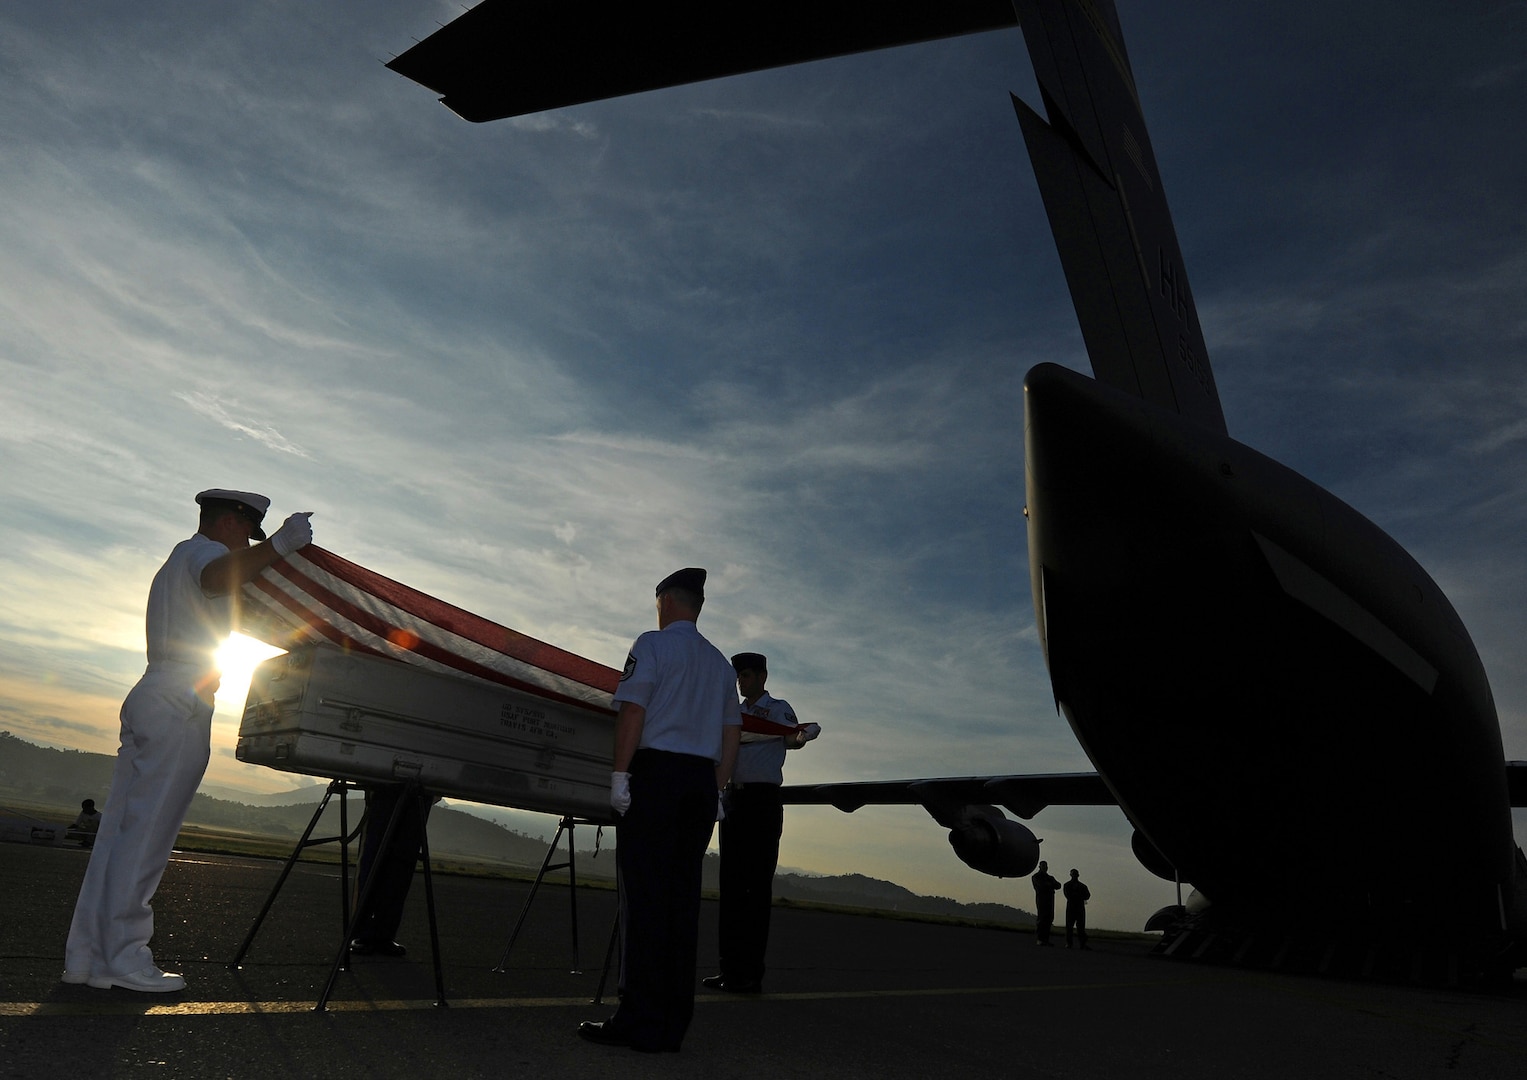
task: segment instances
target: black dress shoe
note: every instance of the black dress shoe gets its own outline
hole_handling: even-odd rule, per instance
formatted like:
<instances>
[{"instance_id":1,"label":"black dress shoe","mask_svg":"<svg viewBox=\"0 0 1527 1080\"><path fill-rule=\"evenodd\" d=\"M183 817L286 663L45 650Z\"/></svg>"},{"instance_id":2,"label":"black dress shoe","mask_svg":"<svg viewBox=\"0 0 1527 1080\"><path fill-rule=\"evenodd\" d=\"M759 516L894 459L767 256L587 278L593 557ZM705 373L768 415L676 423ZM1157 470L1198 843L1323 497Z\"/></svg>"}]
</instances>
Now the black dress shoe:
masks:
<instances>
[{"instance_id":1,"label":"black dress shoe","mask_svg":"<svg viewBox=\"0 0 1527 1080\"><path fill-rule=\"evenodd\" d=\"M722 989L725 979L724 975L719 974L702 978L701 986L712 989Z\"/></svg>"},{"instance_id":2,"label":"black dress shoe","mask_svg":"<svg viewBox=\"0 0 1527 1080\"><path fill-rule=\"evenodd\" d=\"M400 957L406 955L406 946L394 941L368 941L360 939L354 939L350 945L350 953L358 955L376 955L394 957Z\"/></svg>"},{"instance_id":3,"label":"black dress shoe","mask_svg":"<svg viewBox=\"0 0 1527 1080\"><path fill-rule=\"evenodd\" d=\"M755 994L761 992L761 982L757 980L746 980L722 976L715 976L702 980L702 984L708 987L730 993Z\"/></svg>"},{"instance_id":4,"label":"black dress shoe","mask_svg":"<svg viewBox=\"0 0 1527 1080\"><path fill-rule=\"evenodd\" d=\"M602 1045L615 1046L630 1046L630 1039L626 1034L610 1027L610 1021L587 1021L580 1024L577 1030L578 1035L585 1040Z\"/></svg>"}]
</instances>

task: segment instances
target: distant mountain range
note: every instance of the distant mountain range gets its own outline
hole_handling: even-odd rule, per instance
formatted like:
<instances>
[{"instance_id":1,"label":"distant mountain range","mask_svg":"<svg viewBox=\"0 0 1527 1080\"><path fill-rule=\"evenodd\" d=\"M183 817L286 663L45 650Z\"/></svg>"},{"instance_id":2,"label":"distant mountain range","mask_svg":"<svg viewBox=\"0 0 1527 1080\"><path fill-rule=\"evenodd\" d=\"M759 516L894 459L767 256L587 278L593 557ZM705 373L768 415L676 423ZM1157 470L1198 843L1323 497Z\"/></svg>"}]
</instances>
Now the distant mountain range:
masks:
<instances>
[{"instance_id":1,"label":"distant mountain range","mask_svg":"<svg viewBox=\"0 0 1527 1080\"><path fill-rule=\"evenodd\" d=\"M72 820L82 799L89 796L104 806L113 760L110 755L46 748L0 731L0 799L54 810L60 823ZM533 871L541 865L557 823L552 817L508 809L450 802L436 807L430 816L429 841L432 856L504 864ZM920 896L898 885L856 874L821 876L786 871L775 875L774 896L784 900L1024 925L1033 923L1033 916L1012 906L990 903L967 904L949 898ZM237 831L297 843L329 785L315 782L279 794L259 795L213 785L202 785L187 816L187 826ZM600 840L598 857L591 857L596 838L593 826L575 830L579 855L577 870L580 878L614 878L614 832L606 831ZM335 835L339 828L338 799L332 799L314 835ZM707 855L704 882L707 889L717 889L719 858ZM354 798L349 807L351 828L358 822L362 808ZM525 827L540 835L526 835Z\"/></svg>"},{"instance_id":2,"label":"distant mountain range","mask_svg":"<svg viewBox=\"0 0 1527 1080\"><path fill-rule=\"evenodd\" d=\"M287 806L298 805L317 806L327 788L327 783L315 783L272 794L256 794L239 789L203 783L198 792L219 800L244 803L253 806Z\"/></svg>"}]
</instances>

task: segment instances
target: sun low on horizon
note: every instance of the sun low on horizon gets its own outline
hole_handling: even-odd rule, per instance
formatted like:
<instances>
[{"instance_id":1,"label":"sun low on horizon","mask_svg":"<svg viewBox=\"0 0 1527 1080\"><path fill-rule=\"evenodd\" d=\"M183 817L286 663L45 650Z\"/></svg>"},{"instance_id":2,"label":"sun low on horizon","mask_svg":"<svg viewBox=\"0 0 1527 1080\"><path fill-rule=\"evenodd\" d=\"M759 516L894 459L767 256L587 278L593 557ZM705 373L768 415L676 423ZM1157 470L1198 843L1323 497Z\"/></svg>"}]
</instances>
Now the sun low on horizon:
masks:
<instances>
[{"instance_id":1,"label":"sun low on horizon","mask_svg":"<svg viewBox=\"0 0 1527 1080\"><path fill-rule=\"evenodd\" d=\"M243 701L247 694L253 671L259 664L272 657L280 655L286 651L235 631L218 649L215 656L222 677L217 697L222 701Z\"/></svg>"}]
</instances>

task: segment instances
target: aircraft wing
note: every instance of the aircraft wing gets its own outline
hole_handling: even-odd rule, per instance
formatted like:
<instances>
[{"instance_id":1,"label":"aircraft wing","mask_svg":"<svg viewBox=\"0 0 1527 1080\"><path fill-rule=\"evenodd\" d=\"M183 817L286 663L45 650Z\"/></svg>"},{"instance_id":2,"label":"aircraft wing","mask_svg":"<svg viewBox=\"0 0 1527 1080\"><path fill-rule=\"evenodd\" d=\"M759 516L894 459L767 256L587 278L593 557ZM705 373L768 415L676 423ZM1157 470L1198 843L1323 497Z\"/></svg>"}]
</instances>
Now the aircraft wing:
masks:
<instances>
[{"instance_id":1,"label":"aircraft wing","mask_svg":"<svg viewBox=\"0 0 1527 1080\"><path fill-rule=\"evenodd\" d=\"M980 804L999 805L1026 821L1051 805L1119 805L1116 797L1097 772L1066 773L907 779L882 781L838 782L810 785L785 785L781 790L783 803L794 805L830 805L848 814L868 805L918 805L926 807ZM1527 761L1505 762L1510 803L1513 808L1527 808Z\"/></svg>"},{"instance_id":2,"label":"aircraft wing","mask_svg":"<svg viewBox=\"0 0 1527 1080\"><path fill-rule=\"evenodd\" d=\"M778 66L1018 25L1011 0L936 0L889 4L879 0L773 0L760 4L719 4L709 0L666 0L648 3L608 0L486 0L387 63L388 68L439 93L445 106L469 121L480 122Z\"/></svg>"},{"instance_id":3,"label":"aircraft wing","mask_svg":"<svg viewBox=\"0 0 1527 1080\"><path fill-rule=\"evenodd\" d=\"M848 814L866 805L919 805L927 808L966 805L1000 805L1020 818L1030 819L1049 805L1117 805L1117 800L1097 772L938 778L795 785L782 787L782 802L797 805L831 805Z\"/></svg>"}]
</instances>

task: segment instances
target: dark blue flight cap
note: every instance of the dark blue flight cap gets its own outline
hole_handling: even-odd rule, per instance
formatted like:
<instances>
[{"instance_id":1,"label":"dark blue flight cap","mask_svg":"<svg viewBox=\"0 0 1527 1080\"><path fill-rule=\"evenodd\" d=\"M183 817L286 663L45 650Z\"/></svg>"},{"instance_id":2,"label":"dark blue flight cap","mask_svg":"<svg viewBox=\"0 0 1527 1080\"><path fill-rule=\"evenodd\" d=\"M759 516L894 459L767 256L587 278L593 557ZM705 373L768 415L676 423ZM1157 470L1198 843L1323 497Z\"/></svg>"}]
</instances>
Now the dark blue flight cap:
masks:
<instances>
[{"instance_id":1,"label":"dark blue flight cap","mask_svg":"<svg viewBox=\"0 0 1527 1080\"><path fill-rule=\"evenodd\" d=\"M657 585L655 595L659 596L668 589L681 589L689 592L702 599L704 595L704 589L707 573L705 569L692 567L676 571L665 578Z\"/></svg>"}]
</instances>

